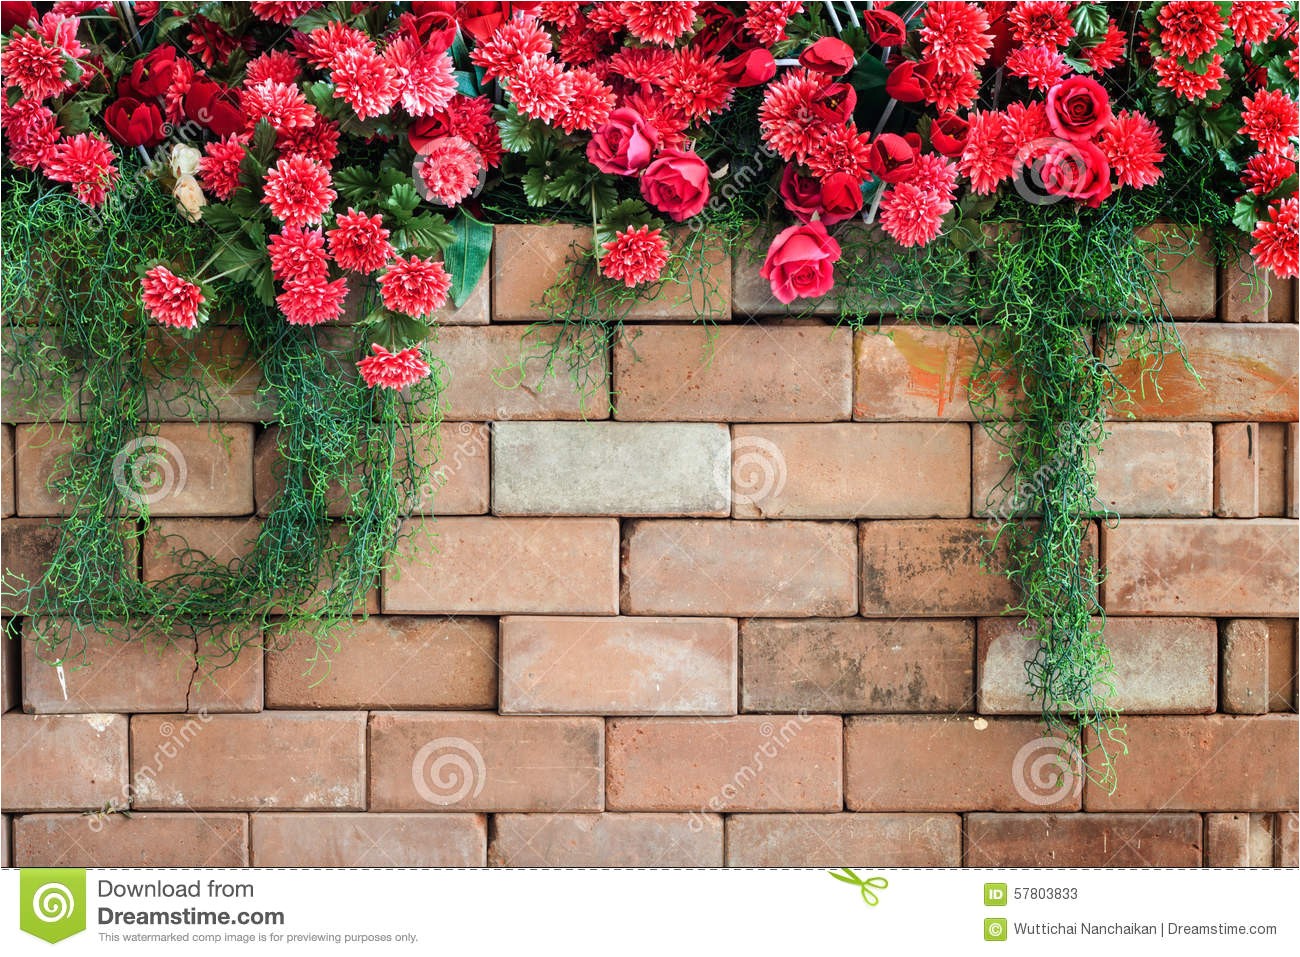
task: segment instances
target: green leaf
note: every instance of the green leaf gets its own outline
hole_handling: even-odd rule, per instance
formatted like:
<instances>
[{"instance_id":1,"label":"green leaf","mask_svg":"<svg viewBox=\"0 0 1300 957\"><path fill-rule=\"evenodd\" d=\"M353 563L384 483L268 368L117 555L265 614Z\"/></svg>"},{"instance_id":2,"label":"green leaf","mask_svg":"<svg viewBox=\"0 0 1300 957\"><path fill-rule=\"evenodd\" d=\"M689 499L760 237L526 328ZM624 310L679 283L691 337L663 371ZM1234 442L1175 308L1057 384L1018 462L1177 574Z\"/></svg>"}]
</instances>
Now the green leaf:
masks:
<instances>
[{"instance_id":1,"label":"green leaf","mask_svg":"<svg viewBox=\"0 0 1300 957\"><path fill-rule=\"evenodd\" d=\"M346 202L357 206L369 204L373 199L379 187L379 179L372 171L364 167L352 166L340 170L333 175L334 186Z\"/></svg>"},{"instance_id":2,"label":"green leaf","mask_svg":"<svg viewBox=\"0 0 1300 957\"><path fill-rule=\"evenodd\" d=\"M399 252L429 255L447 248L455 241L454 231L441 214L425 213L406 221L400 229L393 233L392 242Z\"/></svg>"},{"instance_id":3,"label":"green leaf","mask_svg":"<svg viewBox=\"0 0 1300 957\"><path fill-rule=\"evenodd\" d=\"M547 129L540 121L531 120L519 113L512 103L499 115L498 124L503 147L508 151L517 153L527 151L546 137Z\"/></svg>"},{"instance_id":4,"label":"green leaf","mask_svg":"<svg viewBox=\"0 0 1300 957\"><path fill-rule=\"evenodd\" d=\"M268 120L262 119L256 125L251 142L247 148L252 155L264 166L269 166L275 155L275 150L277 135L275 130Z\"/></svg>"},{"instance_id":5,"label":"green leaf","mask_svg":"<svg viewBox=\"0 0 1300 957\"><path fill-rule=\"evenodd\" d=\"M90 114L86 105L74 99L64 104L58 112L58 121L65 135L69 135L84 132L90 128Z\"/></svg>"},{"instance_id":6,"label":"green leaf","mask_svg":"<svg viewBox=\"0 0 1300 957\"><path fill-rule=\"evenodd\" d=\"M530 205L537 206L544 206L549 201L550 195L545 167L535 167L526 170L520 179L526 198Z\"/></svg>"},{"instance_id":7,"label":"green leaf","mask_svg":"<svg viewBox=\"0 0 1300 957\"><path fill-rule=\"evenodd\" d=\"M1101 3L1082 3L1077 5L1071 13L1070 17L1080 41L1085 46L1090 46L1100 41L1105 35L1109 19L1105 5Z\"/></svg>"},{"instance_id":8,"label":"green leaf","mask_svg":"<svg viewBox=\"0 0 1300 957\"><path fill-rule=\"evenodd\" d=\"M1235 144L1237 140L1237 131L1240 127L1241 121L1240 113L1235 107L1225 104L1218 109L1205 111L1203 120L1203 124L1208 142L1215 148L1225 149Z\"/></svg>"},{"instance_id":9,"label":"green leaf","mask_svg":"<svg viewBox=\"0 0 1300 957\"><path fill-rule=\"evenodd\" d=\"M238 232L243 228L244 219L226 205L220 204L211 204L203 207L202 220L218 233L225 237Z\"/></svg>"},{"instance_id":10,"label":"green leaf","mask_svg":"<svg viewBox=\"0 0 1300 957\"><path fill-rule=\"evenodd\" d=\"M262 303L268 306L273 305L276 297L273 277L268 264L264 263L254 270L249 280L253 292Z\"/></svg>"},{"instance_id":11,"label":"green leaf","mask_svg":"<svg viewBox=\"0 0 1300 957\"><path fill-rule=\"evenodd\" d=\"M450 224L455 238L445 251L444 262L452 277L451 297L455 307L463 306L475 288L489 260L493 237L493 227L478 220L461 208Z\"/></svg>"},{"instance_id":12,"label":"green leaf","mask_svg":"<svg viewBox=\"0 0 1300 957\"><path fill-rule=\"evenodd\" d=\"M395 184L381 204L385 210L403 222L411 218L414 212L419 206L421 201L412 181L408 177L406 181Z\"/></svg>"},{"instance_id":13,"label":"green leaf","mask_svg":"<svg viewBox=\"0 0 1300 957\"><path fill-rule=\"evenodd\" d=\"M1249 233L1253 231L1259 219L1255 198L1253 195L1248 194L1239 198L1234 205L1232 212L1232 220L1234 225L1244 233Z\"/></svg>"},{"instance_id":14,"label":"green leaf","mask_svg":"<svg viewBox=\"0 0 1300 957\"><path fill-rule=\"evenodd\" d=\"M1191 151L1197 139L1197 118L1192 112L1181 112L1175 118L1173 137L1174 141L1185 151Z\"/></svg>"}]
</instances>

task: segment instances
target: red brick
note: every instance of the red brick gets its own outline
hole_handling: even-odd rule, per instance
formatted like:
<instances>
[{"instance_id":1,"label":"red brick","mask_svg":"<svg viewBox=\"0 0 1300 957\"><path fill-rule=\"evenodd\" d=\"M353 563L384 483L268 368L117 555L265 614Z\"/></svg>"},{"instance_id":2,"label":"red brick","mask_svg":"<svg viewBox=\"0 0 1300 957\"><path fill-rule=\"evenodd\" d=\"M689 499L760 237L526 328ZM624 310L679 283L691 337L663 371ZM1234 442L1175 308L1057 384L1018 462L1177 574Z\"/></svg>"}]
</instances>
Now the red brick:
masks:
<instances>
[{"instance_id":1,"label":"red brick","mask_svg":"<svg viewBox=\"0 0 1300 957\"><path fill-rule=\"evenodd\" d=\"M206 323L194 332L151 327L146 337L144 369L146 409L150 422L182 422L198 419L255 423L275 419L276 404L272 395L262 392L265 385L260 355L256 354L243 327ZM202 391L194 389L194 379L201 385Z\"/></svg>"},{"instance_id":2,"label":"red brick","mask_svg":"<svg viewBox=\"0 0 1300 957\"><path fill-rule=\"evenodd\" d=\"M131 719L133 804L139 808L187 808L210 810L325 808L350 811L365 807L365 714L267 712L261 714L205 716L172 715L166 716L138 715Z\"/></svg>"},{"instance_id":3,"label":"red brick","mask_svg":"<svg viewBox=\"0 0 1300 957\"><path fill-rule=\"evenodd\" d=\"M48 366L48 362L19 362L19 356L39 356L46 352L59 353L59 338L52 330L36 328L20 328L8 322L0 333L0 413L5 423L21 423L37 421L80 421L82 401L88 399L82 392L81 385L84 375L74 374L56 384L40 371ZM78 363L71 363L69 370L78 369Z\"/></svg>"},{"instance_id":4,"label":"red brick","mask_svg":"<svg viewBox=\"0 0 1300 957\"><path fill-rule=\"evenodd\" d=\"M629 523L623 549L623 612L637 615L818 616L852 615L856 610L856 544L852 524L790 521L646 520Z\"/></svg>"},{"instance_id":5,"label":"red brick","mask_svg":"<svg viewBox=\"0 0 1300 957\"><path fill-rule=\"evenodd\" d=\"M358 620L330 632L326 644L318 650L309 632L299 633L291 646L266 653L266 704L268 708L405 709L437 708L456 709L495 708L497 699L497 628L494 620L482 618L434 618L391 615Z\"/></svg>"},{"instance_id":6,"label":"red brick","mask_svg":"<svg viewBox=\"0 0 1300 957\"><path fill-rule=\"evenodd\" d=\"M1242 245L1242 252L1236 263L1220 267L1218 271L1219 319L1224 322L1267 322L1274 321L1293 322L1294 310L1290 281L1279 278L1270 273L1257 269L1248 251L1250 242Z\"/></svg>"},{"instance_id":7,"label":"red brick","mask_svg":"<svg viewBox=\"0 0 1300 957\"><path fill-rule=\"evenodd\" d=\"M1297 621L1285 619L1269 619L1265 623L1269 631L1269 657L1268 668L1270 692L1269 711L1297 711Z\"/></svg>"},{"instance_id":8,"label":"red brick","mask_svg":"<svg viewBox=\"0 0 1300 957\"><path fill-rule=\"evenodd\" d=\"M195 661L196 638L184 635L164 636L146 626L112 630L91 627L79 634L70 623L26 621L23 648L23 698L25 711L39 713L152 712L241 712L261 710L263 685L260 634L256 629L213 635L214 644L204 643L205 663ZM43 641L60 640L55 652L34 642L38 628ZM62 680L50 654L62 655Z\"/></svg>"},{"instance_id":9,"label":"red brick","mask_svg":"<svg viewBox=\"0 0 1300 957\"><path fill-rule=\"evenodd\" d=\"M801 324L785 326L736 325L712 330L697 326L630 327L614 350L614 390L617 397L616 418L627 420L763 422L818 422L850 419L853 381L851 335L826 325Z\"/></svg>"},{"instance_id":10,"label":"red brick","mask_svg":"<svg viewBox=\"0 0 1300 957\"><path fill-rule=\"evenodd\" d=\"M914 620L874 621L848 618L844 620L748 620L741 624L741 656L743 663L741 702L743 711L871 713L888 712L952 712L970 710L973 694L974 627L966 620Z\"/></svg>"},{"instance_id":11,"label":"red brick","mask_svg":"<svg viewBox=\"0 0 1300 957\"><path fill-rule=\"evenodd\" d=\"M723 863L723 824L720 816L659 813L609 813L601 814L505 814L494 816L494 834L489 853L489 864L498 867L721 867Z\"/></svg>"},{"instance_id":12,"label":"red brick","mask_svg":"<svg viewBox=\"0 0 1300 957\"><path fill-rule=\"evenodd\" d=\"M1151 261L1163 274L1158 276L1159 291L1165 308L1172 317L1197 319L1210 318L1215 315L1216 289L1215 261L1208 237L1185 226L1169 224L1158 224L1138 231L1139 237L1153 244Z\"/></svg>"},{"instance_id":13,"label":"red brick","mask_svg":"<svg viewBox=\"0 0 1300 957\"><path fill-rule=\"evenodd\" d=\"M1274 842L1272 828L1274 816L1266 814L1226 813L1205 815L1205 866L1210 867L1270 867L1274 865Z\"/></svg>"},{"instance_id":14,"label":"red brick","mask_svg":"<svg viewBox=\"0 0 1300 957\"><path fill-rule=\"evenodd\" d=\"M841 719L837 716L749 715L729 718L611 719L608 729L608 769L607 804L611 810L691 811L699 815L727 811L829 811L841 809Z\"/></svg>"},{"instance_id":15,"label":"red brick","mask_svg":"<svg viewBox=\"0 0 1300 957\"><path fill-rule=\"evenodd\" d=\"M4 521L0 545L2 551L3 585L0 589L0 609L7 614L22 614L26 609L26 602L19 592L28 585L41 580L50 561L54 558L60 537L59 525L47 518L11 518ZM131 529L124 528L123 576L136 578L135 543L128 536Z\"/></svg>"},{"instance_id":16,"label":"red brick","mask_svg":"<svg viewBox=\"0 0 1300 957\"><path fill-rule=\"evenodd\" d=\"M1300 516L1300 427L1295 423L1289 423L1287 427L1286 450L1286 516L1294 519Z\"/></svg>"},{"instance_id":17,"label":"red brick","mask_svg":"<svg viewBox=\"0 0 1300 957\"><path fill-rule=\"evenodd\" d=\"M0 712L6 712L21 705L21 631L18 620L0 619Z\"/></svg>"},{"instance_id":18,"label":"red brick","mask_svg":"<svg viewBox=\"0 0 1300 957\"><path fill-rule=\"evenodd\" d=\"M278 813L264 812L252 816L252 864L261 867L477 867L486 864L486 819L478 814Z\"/></svg>"},{"instance_id":19,"label":"red brick","mask_svg":"<svg viewBox=\"0 0 1300 957\"><path fill-rule=\"evenodd\" d=\"M966 816L966 843L965 864L969 867L1200 867L1202 834L1199 814L1006 814L974 813Z\"/></svg>"},{"instance_id":20,"label":"red brick","mask_svg":"<svg viewBox=\"0 0 1300 957\"><path fill-rule=\"evenodd\" d=\"M1258 425L1259 499L1259 515L1266 517L1281 517L1286 515L1286 472L1286 436L1289 425L1281 423L1263 423Z\"/></svg>"},{"instance_id":21,"label":"red brick","mask_svg":"<svg viewBox=\"0 0 1300 957\"><path fill-rule=\"evenodd\" d=\"M370 806L372 810L539 811L598 811L603 809L604 725L599 718L498 716L494 714L393 712L372 715L370 727Z\"/></svg>"},{"instance_id":22,"label":"red brick","mask_svg":"<svg viewBox=\"0 0 1300 957\"><path fill-rule=\"evenodd\" d=\"M14 457L13 426L3 424L0 428L0 517L7 518L15 513L15 493L14 480L15 474Z\"/></svg>"},{"instance_id":23,"label":"red brick","mask_svg":"<svg viewBox=\"0 0 1300 957\"><path fill-rule=\"evenodd\" d=\"M1102 587L1105 610L1113 614L1252 616L1296 615L1297 611L1297 525L1287 519L1226 520L1127 520L1102 531L1107 577Z\"/></svg>"},{"instance_id":24,"label":"red brick","mask_svg":"<svg viewBox=\"0 0 1300 957\"><path fill-rule=\"evenodd\" d=\"M848 423L736 426L732 434L732 465L733 515L738 518L763 518L964 517L970 514L968 467L970 459L970 430L965 424Z\"/></svg>"},{"instance_id":25,"label":"red brick","mask_svg":"<svg viewBox=\"0 0 1300 957\"><path fill-rule=\"evenodd\" d=\"M1266 811L1294 809L1300 801L1297 791L1297 722L1294 715L1243 717L1209 715L1192 717L1133 717L1125 719L1128 754L1118 761L1119 783L1113 796L1090 780L1085 786L1085 804L1089 811L1132 810Z\"/></svg>"},{"instance_id":26,"label":"red brick","mask_svg":"<svg viewBox=\"0 0 1300 957\"><path fill-rule=\"evenodd\" d=\"M1233 714L1263 714L1269 712L1270 686L1269 674L1270 654L1270 636L1267 622L1259 619L1233 619L1222 623L1221 646L1222 680L1222 711Z\"/></svg>"},{"instance_id":27,"label":"red brick","mask_svg":"<svg viewBox=\"0 0 1300 957\"><path fill-rule=\"evenodd\" d=\"M99 809L112 801L125 802L128 764L127 716L102 714L59 716L35 716L11 713L2 716L3 732L0 737L3 753L3 797L0 801L5 811L21 811Z\"/></svg>"},{"instance_id":28,"label":"red brick","mask_svg":"<svg viewBox=\"0 0 1300 957\"><path fill-rule=\"evenodd\" d=\"M973 421L975 417L969 405L968 386L977 361L978 349L973 329L964 327L944 328L898 325L882 330L863 330L855 334L855 379L853 409L853 419L880 421Z\"/></svg>"},{"instance_id":29,"label":"red brick","mask_svg":"<svg viewBox=\"0 0 1300 957\"><path fill-rule=\"evenodd\" d=\"M173 813L106 814L87 816L83 814L33 814L14 819L14 845L15 867L184 867L188 868L243 867L248 865L248 818L242 814L201 814Z\"/></svg>"},{"instance_id":30,"label":"red brick","mask_svg":"<svg viewBox=\"0 0 1300 957\"><path fill-rule=\"evenodd\" d=\"M677 618L504 617L501 621L501 709L502 713L630 715L641 714L735 714L738 667L736 623L729 619Z\"/></svg>"},{"instance_id":31,"label":"red brick","mask_svg":"<svg viewBox=\"0 0 1300 957\"><path fill-rule=\"evenodd\" d=\"M465 518L411 521L393 557L393 566L383 574L384 612L456 614L612 614L618 611L618 520L610 518Z\"/></svg>"},{"instance_id":32,"label":"red brick","mask_svg":"<svg viewBox=\"0 0 1300 957\"><path fill-rule=\"evenodd\" d=\"M846 806L853 811L904 811L1039 810L1046 806L1065 811L1079 809L1078 772L1053 764L1044 775L1035 776L1039 758L1057 760L1057 745L1047 742L1041 721L1017 718L972 719L968 717L924 716L872 716L849 718L845 731L845 766Z\"/></svg>"},{"instance_id":33,"label":"red brick","mask_svg":"<svg viewBox=\"0 0 1300 957\"><path fill-rule=\"evenodd\" d=\"M736 867L838 867L846 863L863 867L956 867L961 865L962 833L960 816L953 814L889 814L833 813L829 814L757 814L729 816L727 820L727 866Z\"/></svg>"},{"instance_id":34,"label":"red brick","mask_svg":"<svg viewBox=\"0 0 1300 957\"><path fill-rule=\"evenodd\" d=\"M1251 423L1225 423L1214 426L1215 444L1215 466L1214 511L1216 516L1234 518L1254 518L1260 515L1260 474L1258 425Z\"/></svg>"},{"instance_id":35,"label":"red brick","mask_svg":"<svg viewBox=\"0 0 1300 957\"><path fill-rule=\"evenodd\" d=\"M1300 815L1293 811L1276 815L1276 838L1274 866L1292 868L1300 867Z\"/></svg>"}]
</instances>

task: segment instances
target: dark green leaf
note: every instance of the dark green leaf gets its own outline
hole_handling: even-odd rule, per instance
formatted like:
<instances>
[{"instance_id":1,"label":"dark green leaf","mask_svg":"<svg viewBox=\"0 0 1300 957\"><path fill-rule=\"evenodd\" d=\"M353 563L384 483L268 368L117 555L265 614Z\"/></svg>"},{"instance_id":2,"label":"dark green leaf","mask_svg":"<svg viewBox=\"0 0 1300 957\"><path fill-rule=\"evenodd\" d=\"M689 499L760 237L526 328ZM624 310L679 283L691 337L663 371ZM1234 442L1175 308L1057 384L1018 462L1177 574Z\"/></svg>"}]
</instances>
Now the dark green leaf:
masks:
<instances>
[{"instance_id":1,"label":"dark green leaf","mask_svg":"<svg viewBox=\"0 0 1300 957\"><path fill-rule=\"evenodd\" d=\"M379 187L379 178L366 167L352 166L337 171L333 176L334 186L346 202L358 206L371 204Z\"/></svg>"},{"instance_id":2,"label":"dark green leaf","mask_svg":"<svg viewBox=\"0 0 1300 957\"><path fill-rule=\"evenodd\" d=\"M407 220L391 237L394 245L400 252L427 255L446 249L455 241L455 234L452 228L440 214L425 213Z\"/></svg>"},{"instance_id":3,"label":"dark green leaf","mask_svg":"<svg viewBox=\"0 0 1300 957\"><path fill-rule=\"evenodd\" d=\"M1232 220L1234 225L1243 232L1250 233L1254 228L1259 220L1259 216L1254 195L1247 194L1236 201L1232 211Z\"/></svg>"},{"instance_id":4,"label":"dark green leaf","mask_svg":"<svg viewBox=\"0 0 1300 957\"><path fill-rule=\"evenodd\" d=\"M461 208L450 224L455 238L445 251L445 264L452 277L451 297L455 306L459 307L465 303L475 288L489 260L493 237L493 227L478 220Z\"/></svg>"}]
</instances>

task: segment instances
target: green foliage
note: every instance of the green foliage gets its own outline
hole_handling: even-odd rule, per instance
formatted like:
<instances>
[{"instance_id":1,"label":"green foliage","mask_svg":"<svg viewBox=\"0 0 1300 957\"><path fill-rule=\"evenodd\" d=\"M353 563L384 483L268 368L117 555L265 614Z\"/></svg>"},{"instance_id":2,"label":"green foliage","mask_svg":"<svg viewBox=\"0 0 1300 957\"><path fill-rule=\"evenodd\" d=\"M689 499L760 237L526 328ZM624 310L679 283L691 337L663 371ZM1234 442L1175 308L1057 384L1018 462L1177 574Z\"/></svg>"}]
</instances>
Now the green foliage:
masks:
<instances>
[{"instance_id":1,"label":"green foliage","mask_svg":"<svg viewBox=\"0 0 1300 957\"><path fill-rule=\"evenodd\" d=\"M460 209L451 224L454 240L446 249L445 263L453 278L450 295L456 307L463 306L476 286L489 260L493 238L493 227L480 221L463 209Z\"/></svg>"}]
</instances>

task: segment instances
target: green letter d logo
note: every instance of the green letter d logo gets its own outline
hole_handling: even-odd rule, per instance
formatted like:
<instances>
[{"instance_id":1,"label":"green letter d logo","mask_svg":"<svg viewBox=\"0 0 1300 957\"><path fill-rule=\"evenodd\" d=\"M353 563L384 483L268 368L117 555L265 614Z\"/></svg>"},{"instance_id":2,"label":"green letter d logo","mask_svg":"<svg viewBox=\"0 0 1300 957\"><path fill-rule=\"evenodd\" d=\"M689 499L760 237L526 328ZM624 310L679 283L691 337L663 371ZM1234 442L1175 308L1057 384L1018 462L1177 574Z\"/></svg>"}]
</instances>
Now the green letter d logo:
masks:
<instances>
[{"instance_id":1,"label":"green letter d logo","mask_svg":"<svg viewBox=\"0 0 1300 957\"><path fill-rule=\"evenodd\" d=\"M20 876L19 924L23 931L51 943L56 943L86 929L86 873L84 869L65 868L61 869L21 869Z\"/></svg>"}]
</instances>

